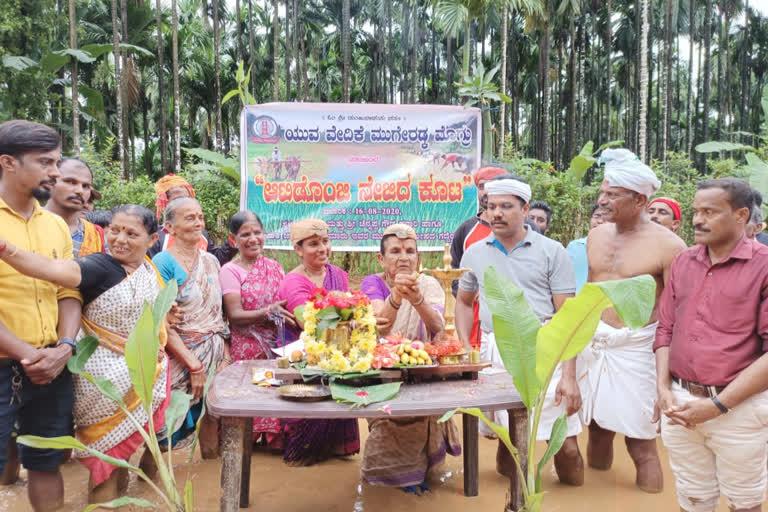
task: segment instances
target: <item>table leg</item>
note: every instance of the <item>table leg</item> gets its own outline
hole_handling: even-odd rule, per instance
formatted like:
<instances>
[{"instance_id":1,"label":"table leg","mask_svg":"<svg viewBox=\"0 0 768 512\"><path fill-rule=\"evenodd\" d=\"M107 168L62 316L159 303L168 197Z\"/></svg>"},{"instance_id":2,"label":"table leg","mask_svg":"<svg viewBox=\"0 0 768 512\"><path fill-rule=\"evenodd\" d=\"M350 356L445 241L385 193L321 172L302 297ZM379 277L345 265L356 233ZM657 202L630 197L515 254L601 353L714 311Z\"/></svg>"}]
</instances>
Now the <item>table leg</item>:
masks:
<instances>
[{"instance_id":1,"label":"table leg","mask_svg":"<svg viewBox=\"0 0 768 512\"><path fill-rule=\"evenodd\" d=\"M222 417L222 449L221 490L220 512L237 512L240 504L241 483L243 466L242 460L243 456L243 444L246 421L250 421L250 418Z\"/></svg>"},{"instance_id":2,"label":"table leg","mask_svg":"<svg viewBox=\"0 0 768 512\"><path fill-rule=\"evenodd\" d=\"M477 496L478 494L479 473L478 466L478 418L468 414L462 414L463 428L463 452L464 474L464 495L468 497Z\"/></svg>"},{"instance_id":3,"label":"table leg","mask_svg":"<svg viewBox=\"0 0 768 512\"><path fill-rule=\"evenodd\" d=\"M242 462L240 492L240 508L247 508L249 504L250 476L251 470L251 459L253 443L252 423L253 419L246 418L245 428L243 430Z\"/></svg>"},{"instance_id":4,"label":"table leg","mask_svg":"<svg viewBox=\"0 0 768 512\"><path fill-rule=\"evenodd\" d=\"M528 444L529 429L528 425L527 410L524 408L508 409L510 438L512 443L517 449L522 468L523 474L527 474ZM514 462L505 446L500 443L500 446L497 455L497 464L499 464L502 447L512 466L513 471L509 471L507 475L510 481L509 498L509 503L507 504L506 511L519 511L523 509L524 503L524 498L522 490L523 482L520 481L519 474L514 466Z\"/></svg>"}]
</instances>

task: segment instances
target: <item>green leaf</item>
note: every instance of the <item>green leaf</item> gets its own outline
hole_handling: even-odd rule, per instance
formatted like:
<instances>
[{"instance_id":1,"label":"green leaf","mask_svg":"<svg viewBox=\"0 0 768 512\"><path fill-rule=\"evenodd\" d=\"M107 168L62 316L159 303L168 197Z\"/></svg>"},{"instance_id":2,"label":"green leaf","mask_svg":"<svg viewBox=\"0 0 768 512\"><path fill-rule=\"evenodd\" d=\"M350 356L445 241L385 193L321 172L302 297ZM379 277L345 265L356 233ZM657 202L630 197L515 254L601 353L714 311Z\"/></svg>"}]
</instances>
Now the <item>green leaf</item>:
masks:
<instances>
[{"instance_id":1,"label":"green leaf","mask_svg":"<svg viewBox=\"0 0 768 512\"><path fill-rule=\"evenodd\" d=\"M402 382L394 382L367 386L359 387L343 385L331 381L330 386L333 399L339 402L352 404L355 407L363 407L373 403L382 402L393 399L398 393Z\"/></svg>"},{"instance_id":2,"label":"green leaf","mask_svg":"<svg viewBox=\"0 0 768 512\"><path fill-rule=\"evenodd\" d=\"M124 506L130 505L143 508L156 508L156 505L146 500L138 498L128 497L121 497L104 503L90 504L82 512L89 512L100 509L113 510L117 510Z\"/></svg>"},{"instance_id":3,"label":"green leaf","mask_svg":"<svg viewBox=\"0 0 768 512\"><path fill-rule=\"evenodd\" d=\"M578 295L565 301L564 305L538 333L536 348L536 373L541 382L546 382L557 364L575 356L585 348L593 336L603 311L612 305L623 322L633 330L645 325L650 317L655 301L655 281L649 274L626 279L586 284Z\"/></svg>"},{"instance_id":4,"label":"green leaf","mask_svg":"<svg viewBox=\"0 0 768 512\"><path fill-rule=\"evenodd\" d=\"M171 430L174 428L179 417L186 415L189 410L192 396L184 392L175 389L171 394L170 401L165 413L165 425L168 432L168 439L175 433Z\"/></svg>"},{"instance_id":5,"label":"green leaf","mask_svg":"<svg viewBox=\"0 0 768 512\"><path fill-rule=\"evenodd\" d=\"M30 68L38 65L38 62L30 58L23 56L2 56L2 63L3 67L9 68L18 71L23 71Z\"/></svg>"},{"instance_id":6,"label":"green leaf","mask_svg":"<svg viewBox=\"0 0 768 512\"><path fill-rule=\"evenodd\" d=\"M458 408L445 414L437 421L442 422L447 421L451 416L457 412L470 415L478 418L494 431L499 438L509 450L515 459L518 459L519 453L516 447L512 444L508 429L497 424L487 418L479 408Z\"/></svg>"},{"instance_id":7,"label":"green leaf","mask_svg":"<svg viewBox=\"0 0 768 512\"><path fill-rule=\"evenodd\" d=\"M239 162L235 159L226 157L226 156L216 152L200 148L184 148L185 152L202 159L217 164L222 167L226 166L235 168L239 168Z\"/></svg>"},{"instance_id":8,"label":"green leaf","mask_svg":"<svg viewBox=\"0 0 768 512\"><path fill-rule=\"evenodd\" d=\"M594 144L592 141L588 141L584 146L578 155L573 158L568 169L567 169L566 174L572 181L576 183L581 181L585 174L598 160L593 156L593 148Z\"/></svg>"},{"instance_id":9,"label":"green leaf","mask_svg":"<svg viewBox=\"0 0 768 512\"><path fill-rule=\"evenodd\" d=\"M739 143L735 143L724 141L711 141L699 144L695 148L696 151L700 153L708 153L728 151L740 151L738 150L756 151L755 147Z\"/></svg>"},{"instance_id":10,"label":"green leaf","mask_svg":"<svg viewBox=\"0 0 768 512\"><path fill-rule=\"evenodd\" d=\"M340 310L340 316L342 321L348 321L351 317L352 316L354 311L351 309L347 308Z\"/></svg>"},{"instance_id":11,"label":"green leaf","mask_svg":"<svg viewBox=\"0 0 768 512\"><path fill-rule=\"evenodd\" d=\"M762 195L765 201L768 197L768 163L761 159L755 153L747 153L745 156L747 163L744 167L749 173L749 181L750 185L759 191Z\"/></svg>"},{"instance_id":12,"label":"green leaf","mask_svg":"<svg viewBox=\"0 0 768 512\"><path fill-rule=\"evenodd\" d=\"M303 323L304 319L304 313L306 310L306 306L307 305L304 304L300 305L295 308L293 313L295 318L299 320Z\"/></svg>"},{"instance_id":13,"label":"green leaf","mask_svg":"<svg viewBox=\"0 0 768 512\"><path fill-rule=\"evenodd\" d=\"M193 484L192 480L188 480L185 485L184 490L184 508L185 512L194 512L194 493Z\"/></svg>"},{"instance_id":14,"label":"green leaf","mask_svg":"<svg viewBox=\"0 0 768 512\"><path fill-rule=\"evenodd\" d=\"M103 97L100 91L81 84L78 88L79 94L86 98L87 108L91 115L97 116L103 118L105 114L104 103Z\"/></svg>"},{"instance_id":15,"label":"green leaf","mask_svg":"<svg viewBox=\"0 0 768 512\"><path fill-rule=\"evenodd\" d=\"M523 402L528 409L532 407L541 388L541 382L536 375L536 337L541 323L532 311L522 291L497 272L491 265L485 272L484 278L486 301L491 312L497 347L505 367L513 378L514 384L521 396Z\"/></svg>"},{"instance_id":16,"label":"green leaf","mask_svg":"<svg viewBox=\"0 0 768 512\"><path fill-rule=\"evenodd\" d=\"M16 438L18 443L34 448L45 449L67 450L71 449L84 451L104 461L117 467L128 469L135 472L140 470L124 460L115 458L107 455L88 447L73 437L69 436L54 437L50 438L35 436L24 435Z\"/></svg>"},{"instance_id":17,"label":"green leaf","mask_svg":"<svg viewBox=\"0 0 768 512\"><path fill-rule=\"evenodd\" d=\"M227 103L232 98L237 96L240 92L238 89L233 89L226 93L221 102L222 104L223 105Z\"/></svg>"},{"instance_id":18,"label":"green leaf","mask_svg":"<svg viewBox=\"0 0 768 512\"><path fill-rule=\"evenodd\" d=\"M567 435L567 417L566 412L563 412L556 420L553 426L547 447L545 452L538 464L536 472L536 491L541 492L541 472L546 464L561 448Z\"/></svg>"},{"instance_id":19,"label":"green leaf","mask_svg":"<svg viewBox=\"0 0 768 512\"><path fill-rule=\"evenodd\" d=\"M332 320L333 319L339 318L339 312L336 307L330 306L320 310L316 313L316 317L320 319Z\"/></svg>"},{"instance_id":20,"label":"green leaf","mask_svg":"<svg viewBox=\"0 0 768 512\"><path fill-rule=\"evenodd\" d=\"M154 326L154 332L156 337L157 337L162 326L164 325L166 317L176 299L178 291L177 281L175 279L171 279L161 290L156 297L154 305L152 309L152 315Z\"/></svg>"},{"instance_id":21,"label":"green leaf","mask_svg":"<svg viewBox=\"0 0 768 512\"><path fill-rule=\"evenodd\" d=\"M605 143L599 147L596 151L594 151L593 155L597 155L605 149L613 147L622 146L624 145L625 141L623 140L613 140L615 141L610 141Z\"/></svg>"},{"instance_id":22,"label":"green leaf","mask_svg":"<svg viewBox=\"0 0 768 512\"><path fill-rule=\"evenodd\" d=\"M536 492L538 493L528 495L528 500L523 506L520 512L538 512L541 510L544 494L543 492Z\"/></svg>"},{"instance_id":23,"label":"green leaf","mask_svg":"<svg viewBox=\"0 0 768 512\"><path fill-rule=\"evenodd\" d=\"M151 415L152 392L154 383L159 347L159 340L155 332L152 311L147 303L140 318L128 338L125 348L125 358L134 390L140 399L146 411Z\"/></svg>"},{"instance_id":24,"label":"green leaf","mask_svg":"<svg viewBox=\"0 0 768 512\"><path fill-rule=\"evenodd\" d=\"M101 44L90 44L81 46L80 49L88 53L96 59L106 53L114 51L114 45L111 43L103 43ZM135 53L139 53L146 56L153 57L156 55L145 48L127 43L119 43L119 49L131 51Z\"/></svg>"},{"instance_id":25,"label":"green leaf","mask_svg":"<svg viewBox=\"0 0 768 512\"><path fill-rule=\"evenodd\" d=\"M82 373L87 362L90 357L99 345L98 339L95 336L91 335L78 340L76 354L67 361L67 367L71 374L78 374Z\"/></svg>"},{"instance_id":26,"label":"green leaf","mask_svg":"<svg viewBox=\"0 0 768 512\"><path fill-rule=\"evenodd\" d=\"M62 50L53 51L45 54L41 59L40 64L45 71L50 73L54 73L58 72L60 68L70 62L71 58L74 58L82 63L93 63L96 59L88 52L78 49L67 48Z\"/></svg>"},{"instance_id":27,"label":"green leaf","mask_svg":"<svg viewBox=\"0 0 768 512\"><path fill-rule=\"evenodd\" d=\"M236 73L236 81L239 85L244 79L244 63L241 59L238 64L238 67Z\"/></svg>"}]
</instances>

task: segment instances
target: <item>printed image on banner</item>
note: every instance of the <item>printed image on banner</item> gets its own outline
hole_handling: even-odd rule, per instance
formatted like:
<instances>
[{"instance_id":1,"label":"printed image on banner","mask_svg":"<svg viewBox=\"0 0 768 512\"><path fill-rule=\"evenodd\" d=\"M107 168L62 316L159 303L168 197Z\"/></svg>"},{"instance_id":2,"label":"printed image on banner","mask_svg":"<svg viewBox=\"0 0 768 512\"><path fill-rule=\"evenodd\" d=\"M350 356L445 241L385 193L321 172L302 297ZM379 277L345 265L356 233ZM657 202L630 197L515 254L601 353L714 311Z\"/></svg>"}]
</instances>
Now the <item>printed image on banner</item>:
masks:
<instances>
[{"instance_id":1,"label":"printed image on banner","mask_svg":"<svg viewBox=\"0 0 768 512\"><path fill-rule=\"evenodd\" d=\"M305 218L320 218L328 223L334 250L378 251L381 234L392 223L407 223L416 229L420 248L437 250L449 243L457 226L477 213L477 195L471 175L480 165L480 110L475 108L428 105L384 105L293 103L272 103L245 107L241 115L241 208L256 212L264 223L267 247L290 249L290 223Z\"/></svg>"}]
</instances>

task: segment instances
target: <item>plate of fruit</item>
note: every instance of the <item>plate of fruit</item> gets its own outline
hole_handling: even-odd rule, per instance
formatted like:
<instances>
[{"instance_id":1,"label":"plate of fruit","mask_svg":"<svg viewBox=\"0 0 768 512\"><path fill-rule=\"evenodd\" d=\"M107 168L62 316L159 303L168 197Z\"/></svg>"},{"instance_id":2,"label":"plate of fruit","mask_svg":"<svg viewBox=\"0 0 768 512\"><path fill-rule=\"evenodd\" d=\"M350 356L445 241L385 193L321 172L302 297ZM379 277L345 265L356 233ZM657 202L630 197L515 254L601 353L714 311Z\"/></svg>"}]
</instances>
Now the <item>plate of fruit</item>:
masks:
<instances>
[{"instance_id":1,"label":"plate of fruit","mask_svg":"<svg viewBox=\"0 0 768 512\"><path fill-rule=\"evenodd\" d=\"M410 340L399 335L390 335L383 339L374 351L374 355L372 367L377 369L417 367L430 367L437 366L430 355L425 349L425 344L417 340Z\"/></svg>"}]
</instances>

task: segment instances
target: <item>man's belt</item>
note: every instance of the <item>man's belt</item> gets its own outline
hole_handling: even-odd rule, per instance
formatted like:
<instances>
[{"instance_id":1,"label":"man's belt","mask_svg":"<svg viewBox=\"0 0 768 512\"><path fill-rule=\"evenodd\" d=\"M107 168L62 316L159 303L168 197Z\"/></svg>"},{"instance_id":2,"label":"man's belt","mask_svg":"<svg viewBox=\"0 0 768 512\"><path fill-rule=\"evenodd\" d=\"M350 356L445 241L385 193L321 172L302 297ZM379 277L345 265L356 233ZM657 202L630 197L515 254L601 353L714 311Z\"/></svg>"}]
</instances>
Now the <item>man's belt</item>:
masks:
<instances>
[{"instance_id":1,"label":"man's belt","mask_svg":"<svg viewBox=\"0 0 768 512\"><path fill-rule=\"evenodd\" d=\"M726 386L711 386L689 381L673 376L672 375L672 380L686 390L692 395L701 398L711 398L716 396L725 389Z\"/></svg>"}]
</instances>

